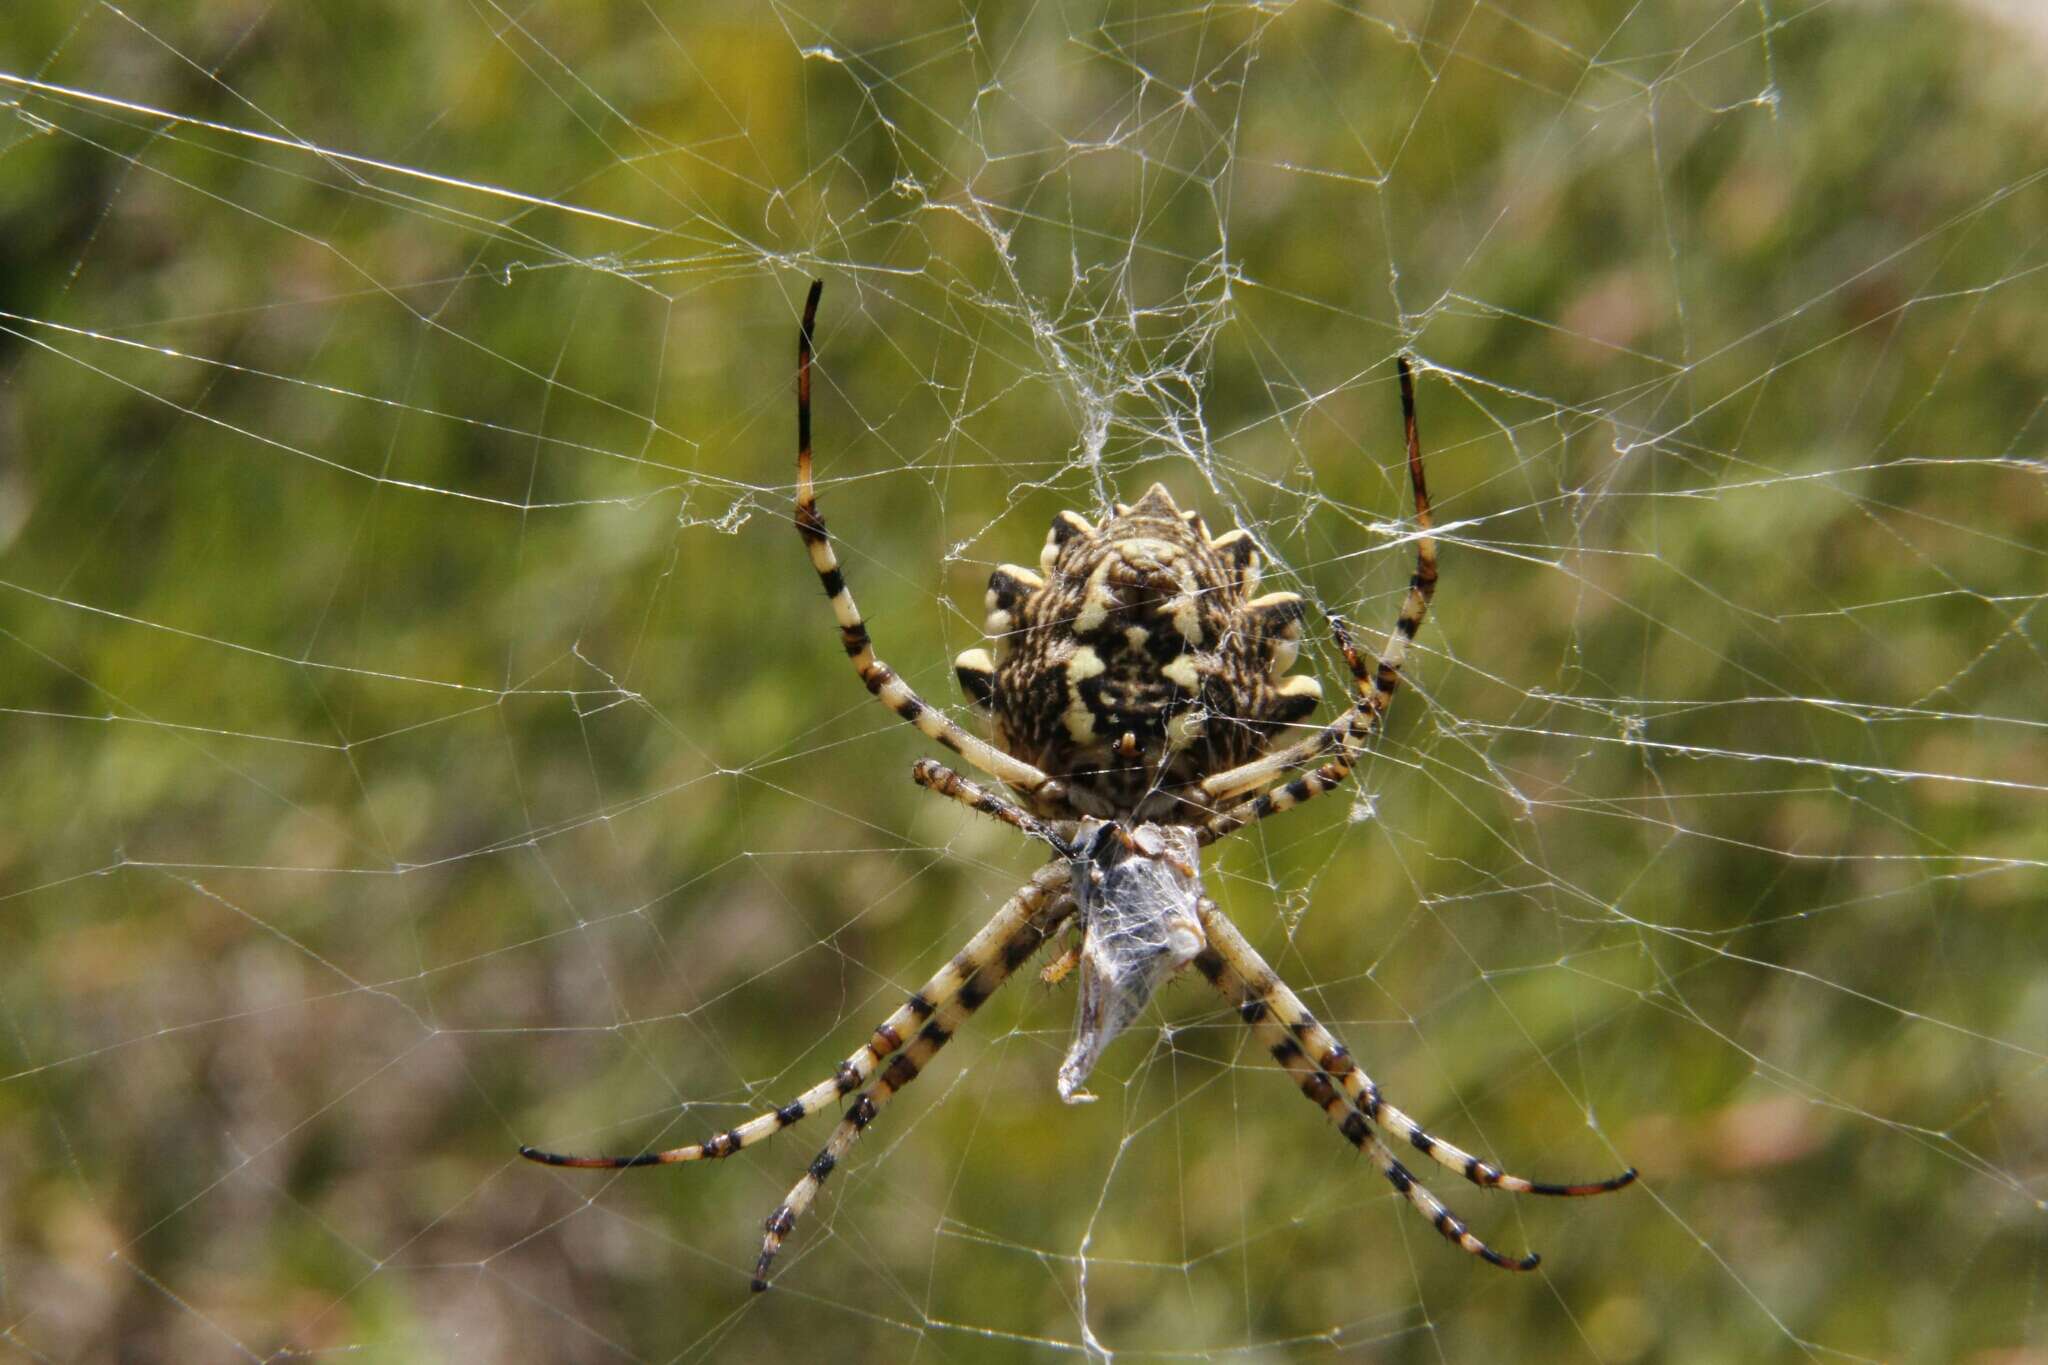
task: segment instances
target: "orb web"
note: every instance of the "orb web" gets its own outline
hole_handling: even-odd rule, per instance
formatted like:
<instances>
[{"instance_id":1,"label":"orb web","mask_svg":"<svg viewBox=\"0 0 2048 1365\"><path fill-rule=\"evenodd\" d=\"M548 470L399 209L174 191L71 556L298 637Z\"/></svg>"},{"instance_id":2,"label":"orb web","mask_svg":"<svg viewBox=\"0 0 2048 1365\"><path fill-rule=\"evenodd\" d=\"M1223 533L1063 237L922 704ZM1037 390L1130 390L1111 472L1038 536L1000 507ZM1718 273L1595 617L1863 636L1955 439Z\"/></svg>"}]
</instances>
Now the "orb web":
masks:
<instances>
[{"instance_id":1,"label":"orb web","mask_svg":"<svg viewBox=\"0 0 2048 1365\"><path fill-rule=\"evenodd\" d=\"M2031 1359L2043 1351L2043 959L2045 266L2039 23L2024 6L1724 3L1059 6L975 13L784 5L741 20L683 9L186 7L32 0L0 38L0 805L0 1102L8 1110L1 1335L28 1356L749 1359L829 1342L852 1358L1202 1357ZM825 1137L825 1119L705 1168L598 1173L530 1167L518 1145L633 1151L703 1138L813 1084L1025 880L1035 849L909 782L925 743L862 692L791 528L795 314L811 277L827 280L817 363L819 494L883 657L958 713L949 660L978 643L987 572L1033 556L1060 508L1094 516L1152 483L1259 542L1268 584L1311 603L1303 653L1333 697L1345 672L1322 618L1385 630L1413 557L1392 359L1415 356L1444 578L1402 695L1353 788L1232 838L1204 871L1222 907L1403 1107L1450 1140L1537 1179L1643 1169L1641 1188L1596 1201L1522 1201L1422 1174L1494 1246L1546 1253L1537 1277L1508 1278L1443 1246L1188 973L1106 1053L1078 1110L1053 1093L1073 1002L1023 972L877 1121L789 1243L773 1293L746 1292L761 1222Z\"/></svg>"}]
</instances>

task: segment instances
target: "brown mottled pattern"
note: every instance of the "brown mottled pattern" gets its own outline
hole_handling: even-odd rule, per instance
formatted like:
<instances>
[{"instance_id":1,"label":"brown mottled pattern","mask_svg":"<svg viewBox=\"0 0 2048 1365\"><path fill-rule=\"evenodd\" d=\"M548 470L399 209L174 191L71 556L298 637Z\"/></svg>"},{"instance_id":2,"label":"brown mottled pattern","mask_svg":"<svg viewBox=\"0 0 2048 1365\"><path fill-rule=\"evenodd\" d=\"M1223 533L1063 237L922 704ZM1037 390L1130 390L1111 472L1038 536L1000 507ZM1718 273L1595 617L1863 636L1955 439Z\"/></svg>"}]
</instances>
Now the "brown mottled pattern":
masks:
<instances>
[{"instance_id":1,"label":"brown mottled pattern","mask_svg":"<svg viewBox=\"0 0 2048 1365\"><path fill-rule=\"evenodd\" d=\"M1155 484L1137 501L1094 529L1069 512L1054 524L1042 585L1024 593L1011 612L1010 631L999 636L991 709L996 745L1067 783L1073 807L1091 815L1191 823L1206 811L1187 805L1183 789L1203 776L1238 765L1265 751L1277 730L1307 713L1299 697L1283 696L1271 667L1279 631L1298 619L1298 612L1247 611L1257 590L1255 555L1242 535L1217 546L1198 516L1180 511L1165 487ZM1169 720L1198 707L1207 721L1183 749L1169 742ZM1091 720L1091 737L1077 738L1067 716L1077 693ZM1164 670L1188 653L1195 690L1173 679ZM1088 650L1101 668L1077 679L1074 660ZM1118 752L1126 733L1137 741L1134 757ZM1191 620L1197 628L1194 642L1182 626Z\"/></svg>"}]
</instances>

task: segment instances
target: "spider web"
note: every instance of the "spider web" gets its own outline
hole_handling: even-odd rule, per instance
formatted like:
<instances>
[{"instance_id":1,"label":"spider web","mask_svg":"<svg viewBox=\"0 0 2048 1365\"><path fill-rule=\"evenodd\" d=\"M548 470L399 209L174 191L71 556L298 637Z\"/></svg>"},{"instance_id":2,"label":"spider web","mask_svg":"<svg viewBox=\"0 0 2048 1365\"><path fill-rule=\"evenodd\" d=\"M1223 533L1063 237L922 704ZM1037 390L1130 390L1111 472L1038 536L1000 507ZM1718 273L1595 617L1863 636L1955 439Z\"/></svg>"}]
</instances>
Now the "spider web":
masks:
<instances>
[{"instance_id":1,"label":"spider web","mask_svg":"<svg viewBox=\"0 0 2048 1365\"><path fill-rule=\"evenodd\" d=\"M28 3L0 30L0 1107L0 1341L30 1359L618 1359L1200 1357L1462 1360L2048 1359L2048 978L2043 978L2048 211L2039 78L2048 34L2031 5L1682 0L1621 3L762 8ZM1547 1254L1536 1276L1506 1277L1447 1248L1307 1104L1193 973L1112 1049L1079 1110L1052 1094L1073 1000L1022 975L883 1114L790 1241L770 1295L745 1290L761 1222L827 1135L825 1118L713 1168L609 1174L529 1166L516 1145L628 1151L698 1139L812 1084L983 922L1038 861L1018 837L911 787L920 738L862 695L789 525L795 310L810 277L826 280L817 375L821 499L884 657L945 706L993 564L1033 561L1049 520L1164 481L1217 530L1243 525L1314 610L1303 665L1342 679L1322 613L1385 629L1413 558L1392 358L1415 355L1444 581L1387 732L1350 787L1218 847L1209 890L1398 1102L1444 1136L1538 1179L1643 1169L1640 1188L1594 1201L1522 1201L1419 1171L1494 1246Z\"/></svg>"}]
</instances>

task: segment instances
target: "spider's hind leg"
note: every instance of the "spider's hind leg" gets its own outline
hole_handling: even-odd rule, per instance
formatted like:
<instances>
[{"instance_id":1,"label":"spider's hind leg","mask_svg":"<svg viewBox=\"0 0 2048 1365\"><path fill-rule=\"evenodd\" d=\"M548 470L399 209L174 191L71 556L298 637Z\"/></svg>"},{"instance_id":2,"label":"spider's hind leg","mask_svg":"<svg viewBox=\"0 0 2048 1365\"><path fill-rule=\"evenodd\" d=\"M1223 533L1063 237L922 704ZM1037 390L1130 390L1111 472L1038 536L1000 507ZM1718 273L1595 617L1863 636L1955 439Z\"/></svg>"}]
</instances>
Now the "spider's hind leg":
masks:
<instances>
[{"instance_id":1,"label":"spider's hind leg","mask_svg":"<svg viewBox=\"0 0 2048 1365\"><path fill-rule=\"evenodd\" d=\"M1445 1237L1466 1251L1506 1270L1532 1270L1541 1259L1534 1253L1518 1259L1504 1256L1479 1239L1397 1159L1380 1136L1381 1129L1482 1187L1541 1195L1588 1196L1623 1188L1637 1179L1633 1168L1603 1181L1567 1184L1540 1183L1513 1176L1432 1135L1381 1098L1378 1087L1219 910L1205 902L1202 918L1208 946L1195 960L1196 967L1237 1010L1279 1064L1295 1077L1304 1094L1336 1121L1341 1135L1369 1156L1395 1189Z\"/></svg>"},{"instance_id":2,"label":"spider's hind leg","mask_svg":"<svg viewBox=\"0 0 2048 1365\"><path fill-rule=\"evenodd\" d=\"M756 1293L768 1287L767 1275L784 1241L883 1104L914 1079L966 1021L1072 912L1073 902L1066 893L1070 869L1062 859L1046 865L948 965L955 986L943 999L936 998L922 1028L844 1113L841 1121L803 1176L765 1222L762 1247L751 1283Z\"/></svg>"},{"instance_id":3,"label":"spider's hind leg","mask_svg":"<svg viewBox=\"0 0 2048 1365\"><path fill-rule=\"evenodd\" d=\"M1013 943L1032 932L1031 925L1051 913L1034 944L1071 911L1065 893L1069 870L1063 861L1044 867L939 971L875 1028L867 1043L836 1066L833 1074L786 1104L690 1145L629 1155L570 1156L523 1145L518 1152L528 1160L561 1167L607 1169L685 1163L729 1157L768 1138L866 1085L882 1062L925 1029L936 1012L970 989L974 978L989 960L1002 961Z\"/></svg>"}]
</instances>

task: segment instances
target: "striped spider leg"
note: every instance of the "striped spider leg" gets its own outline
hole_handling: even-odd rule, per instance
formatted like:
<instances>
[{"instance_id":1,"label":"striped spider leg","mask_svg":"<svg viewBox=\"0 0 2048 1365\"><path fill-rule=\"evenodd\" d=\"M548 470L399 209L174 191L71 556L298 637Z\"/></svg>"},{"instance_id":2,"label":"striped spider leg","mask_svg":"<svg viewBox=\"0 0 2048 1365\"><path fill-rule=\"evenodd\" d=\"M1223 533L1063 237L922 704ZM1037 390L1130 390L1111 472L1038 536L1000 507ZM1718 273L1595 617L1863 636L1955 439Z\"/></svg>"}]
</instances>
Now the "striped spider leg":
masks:
<instances>
[{"instance_id":1,"label":"striped spider leg","mask_svg":"<svg viewBox=\"0 0 2048 1365\"><path fill-rule=\"evenodd\" d=\"M1638 1177L1634 1167L1601 1181L1567 1184L1535 1182L1508 1173L1432 1135L1382 1098L1379 1088L1212 902L1201 909L1206 945L1193 964L1232 1005L1276 1061L1296 1079L1304 1094L1337 1122L1340 1134L1369 1156L1388 1181L1446 1239L1496 1267L1517 1271L1533 1270L1541 1261L1534 1251L1519 1259L1502 1255L1482 1241L1402 1164L1379 1134L1384 1131L1481 1187L1528 1194L1568 1197L1598 1195L1626 1187Z\"/></svg>"},{"instance_id":2,"label":"striped spider leg","mask_svg":"<svg viewBox=\"0 0 2048 1365\"><path fill-rule=\"evenodd\" d=\"M768 1268L829 1177L889 1098L915 1079L967 1020L1073 914L1073 900L1066 893L1069 873L1066 860L1054 860L1039 871L931 982L950 977L953 989L943 997L919 992L905 1008L930 1002L924 1025L869 1088L859 1094L804 1174L768 1218L752 1283L757 1294L768 1286Z\"/></svg>"},{"instance_id":3,"label":"striped spider leg","mask_svg":"<svg viewBox=\"0 0 2048 1365\"><path fill-rule=\"evenodd\" d=\"M691 1145L627 1156L569 1156L521 1146L520 1154L530 1160L554 1166L607 1169L684 1163L729 1157L768 1138L851 1093L860 1091L825 1145L794 1188L766 1220L764 1242L751 1285L756 1292L767 1289L767 1273L783 1241L816 1196L823 1183L889 1097L909 1084L962 1024L1057 929L1074 908L1067 891L1071 868L1065 858L1055 858L1037 872L953 958L874 1030L868 1042L839 1064L831 1076L782 1106ZM933 788L973 806L986 792L949 773L964 792L947 791L935 782Z\"/></svg>"},{"instance_id":4,"label":"striped spider leg","mask_svg":"<svg viewBox=\"0 0 2048 1365\"><path fill-rule=\"evenodd\" d=\"M1283 813L1342 784L1352 773L1363 746L1385 713L1386 702L1398 685L1398 662L1391 671L1383 661L1376 671L1367 669L1340 617L1331 617L1331 631L1350 668L1360 700L1345 717L1296 748L1302 752L1299 761L1263 773L1257 781L1272 783L1263 789L1237 788L1239 796L1251 789L1257 792L1209 817L1197 827L1197 842L1206 846L1268 816ZM1327 750L1315 747L1334 734L1339 754L1314 770L1287 781L1278 780L1287 768L1318 757ZM1412 586L1400 620L1410 622L1409 610L1421 596ZM1346 723L1361 715L1368 719L1348 729ZM1402 625L1397 624L1395 639L1401 638ZM1414 627L1409 625L1406 637L1412 638ZM1421 620L1419 608L1413 620Z\"/></svg>"},{"instance_id":5,"label":"striped spider leg","mask_svg":"<svg viewBox=\"0 0 2048 1365\"><path fill-rule=\"evenodd\" d=\"M1036 766L1017 758L965 730L919 696L892 668L876 656L867 627L851 594L817 504L812 457L811 378L814 323L823 283L811 282L799 332L797 381L798 443L795 525L828 597L840 630L843 647L866 688L894 713L985 772L1029 796L1040 806L1056 806L1064 794L1064 785Z\"/></svg>"},{"instance_id":6,"label":"striped spider leg","mask_svg":"<svg viewBox=\"0 0 2048 1365\"><path fill-rule=\"evenodd\" d=\"M1079 852L1066 831L1073 828L1070 822L1064 831L1059 824L1039 818L934 760L925 757L913 763L912 778L918 785L996 819L1049 845L1056 854L1065 859L1073 859Z\"/></svg>"},{"instance_id":7,"label":"striped spider leg","mask_svg":"<svg viewBox=\"0 0 2048 1365\"><path fill-rule=\"evenodd\" d=\"M1424 622L1438 579L1437 545L1419 441L1411 367L1405 355L1397 359L1406 451L1420 533L1416 542L1416 566L1384 653L1369 674L1340 619L1332 618L1332 630L1354 678L1355 701L1339 719L1298 743L1205 779L1198 789L1211 802L1228 801L1335 750L1338 756L1314 772L1274 788L1208 822L1201 841L1206 844L1254 820L1287 810L1340 784L1352 771L1365 740L1378 728L1399 685L1408 647Z\"/></svg>"},{"instance_id":8,"label":"striped spider leg","mask_svg":"<svg viewBox=\"0 0 2048 1365\"><path fill-rule=\"evenodd\" d=\"M811 444L812 337L822 284L810 285L798 337L796 528L831 605L846 653L867 689L894 713L1016 793L1016 802L929 758L913 766L917 784L1045 843L1055 854L940 971L893 1013L832 1074L786 1104L690 1145L631 1156L574 1157L521 1148L528 1159L561 1166L614 1168L727 1158L851 1094L855 1097L807 1171L768 1218L751 1286L762 1291L780 1247L885 1102L916 1078L971 1014L1065 923L1079 926L1076 944L1044 973L1047 982L1080 971L1075 1040L1060 1068L1057 1090L1070 1103L1091 1098L1081 1085L1106 1046L1177 972L1192 964L1235 1006L1274 1058L1445 1238L1497 1266L1526 1271L1538 1263L1495 1253L1413 1177L1388 1144L1406 1144L1483 1187L1554 1196L1592 1195L1626 1187L1635 1171L1590 1184L1546 1184L1515 1177L1431 1135L1394 1106L1201 891L1200 848L1342 785L1384 719L1437 583L1437 549L1417 430L1412 374L1405 356L1398 365L1407 454L1416 507L1416 565L1383 654L1368 666L1341 618L1330 623L1354 682L1345 714L1295 745L1272 750L1277 734L1312 711L1320 691L1313 678L1288 673L1297 659L1301 602L1295 593L1258 594L1258 551L1242 528L1211 536L1197 511L1182 511L1159 483L1097 524L1069 510L1054 519L1037 571L1005 564L990 575L988 629L998 651L968 650L955 663L964 692L992 726L993 742L973 736L922 699L876 654L817 506Z\"/></svg>"},{"instance_id":9,"label":"striped spider leg","mask_svg":"<svg viewBox=\"0 0 2048 1365\"><path fill-rule=\"evenodd\" d=\"M629 1156L572 1156L521 1146L521 1156L551 1166L609 1169L725 1158L754 1145L865 1085L805 1175L766 1221L764 1243L751 1286L759 1292L783 1240L884 1102L914 1078L973 1011L1073 913L1074 905L1067 892L1073 849L1059 828L927 759L912 774L920 784L1047 842L1058 856L1038 872L946 966L875 1029L870 1039L825 1079L789 1102L697 1143ZM875 652L817 508L813 471L810 397L813 330L823 282L812 282L799 331L797 379L798 450L795 524L834 611L845 651L868 690L900 717L1039 804L1059 809L1065 787L1041 770L972 735L920 698Z\"/></svg>"},{"instance_id":10,"label":"striped spider leg","mask_svg":"<svg viewBox=\"0 0 2048 1365\"><path fill-rule=\"evenodd\" d=\"M1478 1239L1394 1155L1379 1134L1384 1131L1480 1186L1530 1194L1575 1197L1611 1192L1635 1181L1635 1169L1596 1183L1565 1184L1535 1182L1510 1174L1432 1135L1381 1096L1379 1088L1222 914L1206 901L1201 916L1207 945L1193 964L1239 1011L1281 1066L1295 1076L1304 1093L1338 1122L1340 1133L1370 1157L1392 1185L1447 1239L1492 1264L1511 1270L1532 1270L1540 1261L1535 1253L1517 1260L1503 1256ZM1198 827L1197 839L1205 846L1265 817L1285 812L1342 784L1351 773L1366 740L1377 730L1400 683L1407 648L1425 619L1438 575L1433 523L1419 444L1411 371L1405 356L1398 363L1406 445L1419 529L1416 566L1383 655L1368 668L1341 619L1332 618L1331 628L1354 681L1356 700L1343 717L1297 745L1205 780L1201 789L1214 800L1243 795L1270 781L1272 785L1212 816ZM1283 773L1335 750L1335 758L1312 771L1280 783Z\"/></svg>"}]
</instances>

